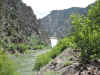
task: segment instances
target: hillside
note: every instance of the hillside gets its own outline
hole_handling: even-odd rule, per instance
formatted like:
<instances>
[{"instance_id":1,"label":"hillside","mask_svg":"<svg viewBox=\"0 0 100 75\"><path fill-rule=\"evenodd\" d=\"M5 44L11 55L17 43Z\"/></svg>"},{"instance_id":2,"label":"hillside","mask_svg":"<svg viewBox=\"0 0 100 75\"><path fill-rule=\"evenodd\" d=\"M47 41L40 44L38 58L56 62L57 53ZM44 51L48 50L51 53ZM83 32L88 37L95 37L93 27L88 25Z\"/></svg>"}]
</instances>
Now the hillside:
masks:
<instances>
[{"instance_id":1,"label":"hillside","mask_svg":"<svg viewBox=\"0 0 100 75\"><path fill-rule=\"evenodd\" d=\"M38 31L39 24L36 18L36 16L33 11L32 8L23 3L21 0L1 0L1 4L0 9L1 9L0 13L1 11L0 20L0 39L3 39L1 38L8 40L10 40L12 42L25 42L28 36L32 35L30 34L36 34L37 36L39 29Z\"/></svg>"},{"instance_id":2,"label":"hillside","mask_svg":"<svg viewBox=\"0 0 100 75\"><path fill-rule=\"evenodd\" d=\"M41 19L40 18L41 29L43 29L47 32L49 36L57 36L59 38L63 37L67 35L69 35L67 34L71 31L73 31L73 29L71 29L71 22L70 15L73 14L77 14L86 15L88 11L88 8L84 8L75 7L71 8L62 10L55 10L50 13L50 14L45 17Z\"/></svg>"}]
</instances>

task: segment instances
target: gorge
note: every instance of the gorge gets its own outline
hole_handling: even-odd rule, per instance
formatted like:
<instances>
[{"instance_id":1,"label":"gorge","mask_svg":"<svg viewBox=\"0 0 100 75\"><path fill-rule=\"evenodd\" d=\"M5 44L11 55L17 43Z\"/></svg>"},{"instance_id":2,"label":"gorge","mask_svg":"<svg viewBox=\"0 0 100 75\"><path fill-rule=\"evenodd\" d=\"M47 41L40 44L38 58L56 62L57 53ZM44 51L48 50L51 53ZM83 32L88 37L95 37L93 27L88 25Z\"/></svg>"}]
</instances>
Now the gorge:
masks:
<instances>
[{"instance_id":1,"label":"gorge","mask_svg":"<svg viewBox=\"0 0 100 75\"><path fill-rule=\"evenodd\" d=\"M92 8L89 12L88 10L90 9L91 5L85 8L78 7L74 7L66 9L60 10L55 10L51 11L51 13L44 17L40 19L37 19L37 15L34 13L34 9L33 9L29 6L28 6L21 0L0 0L0 66L0 75L32 75L36 72L44 72L53 71L53 74L61 72L61 74L63 69L64 73L63 75L67 74L69 70L71 71L75 71L76 74L80 72L81 68L84 70L84 65L82 65L85 60L89 57L92 59L99 58L99 51L100 47L99 46L99 41L98 43L100 37L99 34L100 34L99 29L99 22L100 18L98 18L100 11L99 13L97 9L100 9L100 4L97 4L98 8L96 9L94 7L94 12L92 16L93 9ZM91 68L91 64L92 65L94 69L95 67L94 63L98 64L99 66L98 61L96 61L92 63L85 65L85 69ZM15 72L15 69L14 71L11 65L10 67L8 63L13 64L9 59L10 59L15 62L14 63L14 68L17 65L16 71L20 73L16 74L18 73L12 73ZM72 20L70 16L74 14L79 16L75 16ZM86 59L80 63L82 56ZM94 21L94 17L96 17L97 21ZM76 71L75 66L76 67L80 70ZM99 67L96 67L96 70L99 70ZM73 26L73 21L74 23L76 27ZM97 26L98 27L94 26L92 27L92 24ZM51 75L51 73L47 74L44 75ZM74 31L73 35L70 34ZM35 74L37 75L41 75L41 73L39 74ZM92 33L92 29L94 29L93 31ZM6 61L3 59L7 59ZM74 72L73 73L72 75L74 75ZM87 63L89 63L88 60ZM77 67L78 64L79 67Z\"/></svg>"}]
</instances>

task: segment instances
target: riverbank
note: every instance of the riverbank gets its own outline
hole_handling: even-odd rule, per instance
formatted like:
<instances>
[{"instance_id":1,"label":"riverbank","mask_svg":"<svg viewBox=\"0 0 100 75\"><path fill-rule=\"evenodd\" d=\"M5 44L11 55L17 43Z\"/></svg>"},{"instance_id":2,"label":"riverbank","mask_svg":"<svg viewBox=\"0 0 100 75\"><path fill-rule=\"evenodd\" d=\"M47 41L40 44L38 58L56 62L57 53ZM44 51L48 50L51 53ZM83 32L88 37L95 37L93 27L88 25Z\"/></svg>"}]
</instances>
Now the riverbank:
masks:
<instances>
[{"instance_id":1,"label":"riverbank","mask_svg":"<svg viewBox=\"0 0 100 75\"><path fill-rule=\"evenodd\" d=\"M30 50L28 53L24 54L20 54L16 56L17 55L9 55L11 59L15 62L16 65L15 66L17 65L17 70L20 74L21 72L21 75L32 75L35 73L32 71L35 61L36 57L41 54L46 52L51 49L45 49L43 50Z\"/></svg>"}]
</instances>

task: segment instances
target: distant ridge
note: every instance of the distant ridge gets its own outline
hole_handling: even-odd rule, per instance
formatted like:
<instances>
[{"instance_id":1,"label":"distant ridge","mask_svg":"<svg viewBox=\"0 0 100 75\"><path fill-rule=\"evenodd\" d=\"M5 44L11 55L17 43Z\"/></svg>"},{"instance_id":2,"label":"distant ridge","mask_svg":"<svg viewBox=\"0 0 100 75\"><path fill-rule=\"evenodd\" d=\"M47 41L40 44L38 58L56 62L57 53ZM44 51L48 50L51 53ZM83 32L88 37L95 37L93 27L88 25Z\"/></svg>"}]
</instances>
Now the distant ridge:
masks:
<instances>
[{"instance_id":1,"label":"distant ridge","mask_svg":"<svg viewBox=\"0 0 100 75\"><path fill-rule=\"evenodd\" d=\"M68 9L60 10L55 10L53 11L49 14L43 18L38 21L40 21L40 25L41 29L45 30L48 34L50 36L57 36L59 38L63 37L67 35L68 35L70 29L71 32L73 30L69 28L71 28L71 22L70 15L73 14L77 14L86 15L88 11L88 9L90 6L89 4L89 6L85 8L75 7L73 7Z\"/></svg>"}]
</instances>

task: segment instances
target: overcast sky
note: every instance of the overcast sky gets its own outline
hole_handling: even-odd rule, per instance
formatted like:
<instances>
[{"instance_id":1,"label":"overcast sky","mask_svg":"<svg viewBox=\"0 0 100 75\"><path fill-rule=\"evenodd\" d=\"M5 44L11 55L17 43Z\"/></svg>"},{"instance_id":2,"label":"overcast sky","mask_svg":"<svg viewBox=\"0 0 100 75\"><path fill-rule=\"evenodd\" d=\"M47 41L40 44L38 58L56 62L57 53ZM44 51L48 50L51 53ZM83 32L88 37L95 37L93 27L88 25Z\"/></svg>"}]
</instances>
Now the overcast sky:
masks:
<instances>
[{"instance_id":1,"label":"overcast sky","mask_svg":"<svg viewBox=\"0 0 100 75\"><path fill-rule=\"evenodd\" d=\"M27 5L32 7L34 11L37 16L37 18L41 18L45 16L51 12L49 11L56 10L61 10L73 7L86 7L90 4L96 1L94 0L23 0L23 2L27 4Z\"/></svg>"}]
</instances>

